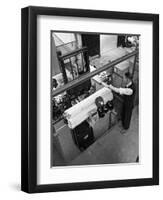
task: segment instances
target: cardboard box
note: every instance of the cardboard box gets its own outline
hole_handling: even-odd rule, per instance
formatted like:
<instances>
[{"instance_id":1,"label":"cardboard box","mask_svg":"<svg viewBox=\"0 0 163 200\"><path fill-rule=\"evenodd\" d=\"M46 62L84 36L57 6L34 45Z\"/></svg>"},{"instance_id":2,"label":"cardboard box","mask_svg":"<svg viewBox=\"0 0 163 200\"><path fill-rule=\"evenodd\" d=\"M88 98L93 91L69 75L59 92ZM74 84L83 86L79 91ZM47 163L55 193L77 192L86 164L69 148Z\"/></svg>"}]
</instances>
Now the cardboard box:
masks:
<instances>
[{"instance_id":1,"label":"cardboard box","mask_svg":"<svg viewBox=\"0 0 163 200\"><path fill-rule=\"evenodd\" d=\"M130 65L129 61L124 61L120 63L115 66L114 67L114 73L116 73L122 77L124 77L124 74L127 72L129 72Z\"/></svg>"}]
</instances>

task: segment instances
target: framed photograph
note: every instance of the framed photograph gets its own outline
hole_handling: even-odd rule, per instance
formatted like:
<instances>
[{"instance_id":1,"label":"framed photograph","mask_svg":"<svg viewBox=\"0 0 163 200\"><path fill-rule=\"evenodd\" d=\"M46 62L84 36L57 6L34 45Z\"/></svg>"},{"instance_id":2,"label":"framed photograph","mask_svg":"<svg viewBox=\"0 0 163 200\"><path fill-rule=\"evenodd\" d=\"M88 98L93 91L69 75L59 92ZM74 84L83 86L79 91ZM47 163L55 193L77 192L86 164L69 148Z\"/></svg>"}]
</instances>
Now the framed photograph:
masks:
<instances>
[{"instance_id":1,"label":"framed photograph","mask_svg":"<svg viewBox=\"0 0 163 200\"><path fill-rule=\"evenodd\" d=\"M31 6L22 9L21 34L22 38L21 55L22 78L21 87L22 100L21 115L22 120L21 125L21 186L22 190L29 193L59 191L108 188L155 185L159 185L159 14L153 14L118 12L93 10L88 10L42 7Z\"/></svg>"}]
</instances>

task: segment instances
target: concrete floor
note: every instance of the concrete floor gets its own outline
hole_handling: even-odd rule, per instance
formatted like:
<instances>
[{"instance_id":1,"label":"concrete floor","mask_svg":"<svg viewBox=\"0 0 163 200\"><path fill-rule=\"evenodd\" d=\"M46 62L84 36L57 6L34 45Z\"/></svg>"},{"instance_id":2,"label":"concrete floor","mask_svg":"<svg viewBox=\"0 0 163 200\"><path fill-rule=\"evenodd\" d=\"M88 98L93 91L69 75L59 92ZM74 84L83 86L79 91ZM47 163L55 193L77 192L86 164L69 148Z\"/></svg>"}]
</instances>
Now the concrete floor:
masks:
<instances>
[{"instance_id":1,"label":"concrete floor","mask_svg":"<svg viewBox=\"0 0 163 200\"><path fill-rule=\"evenodd\" d=\"M85 151L79 155L76 159L71 162L70 165L80 165L101 164L105 164L126 163L130 163L135 162L137 157L139 153L139 147L138 126L138 111L137 106L133 111L132 118L129 130L127 131L125 135L124 135L119 131L121 131L120 122L116 125L110 130L109 130L100 138L92 145Z\"/></svg>"},{"instance_id":2,"label":"concrete floor","mask_svg":"<svg viewBox=\"0 0 163 200\"><path fill-rule=\"evenodd\" d=\"M55 156L55 160L57 161L56 165L60 166L67 165L85 165L106 164L127 163L132 163L136 162L136 159L139 154L139 136L138 129L139 131L138 118L138 106L136 106L133 111L132 116L130 127L124 136L121 132L121 121L109 130L101 137L94 142L91 146L84 151L76 158L71 162L66 164L63 159L59 156L59 154Z\"/></svg>"}]
</instances>

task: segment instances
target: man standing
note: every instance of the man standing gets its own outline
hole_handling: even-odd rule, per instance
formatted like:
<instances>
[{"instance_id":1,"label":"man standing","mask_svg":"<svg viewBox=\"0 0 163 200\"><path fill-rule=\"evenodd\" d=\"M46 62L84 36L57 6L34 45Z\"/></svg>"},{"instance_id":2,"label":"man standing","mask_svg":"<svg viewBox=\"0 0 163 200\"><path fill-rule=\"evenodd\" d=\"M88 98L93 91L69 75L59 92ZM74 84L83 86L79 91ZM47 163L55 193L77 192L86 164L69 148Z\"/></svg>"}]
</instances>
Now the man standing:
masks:
<instances>
[{"instance_id":1,"label":"man standing","mask_svg":"<svg viewBox=\"0 0 163 200\"><path fill-rule=\"evenodd\" d=\"M123 128L122 133L125 133L128 128L129 128L130 124L131 116L132 116L132 112L134 105L135 90L135 86L132 80L131 74L128 72L126 72L124 78L124 83L125 87L123 88L117 88L112 85L108 85L109 88L115 92L118 93L123 96L123 100L122 115L122 124Z\"/></svg>"}]
</instances>

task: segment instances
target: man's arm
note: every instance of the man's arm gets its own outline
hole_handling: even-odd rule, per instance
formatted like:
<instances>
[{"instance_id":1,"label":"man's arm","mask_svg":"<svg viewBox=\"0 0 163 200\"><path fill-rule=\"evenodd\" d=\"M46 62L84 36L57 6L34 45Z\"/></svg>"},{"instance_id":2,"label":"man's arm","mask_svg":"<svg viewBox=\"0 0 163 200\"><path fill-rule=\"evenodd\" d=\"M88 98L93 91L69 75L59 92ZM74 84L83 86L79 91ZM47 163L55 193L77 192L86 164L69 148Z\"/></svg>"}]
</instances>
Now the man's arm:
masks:
<instances>
[{"instance_id":1,"label":"man's arm","mask_svg":"<svg viewBox=\"0 0 163 200\"><path fill-rule=\"evenodd\" d=\"M119 88L119 93L122 95L132 95L133 94L133 90L130 88Z\"/></svg>"},{"instance_id":2,"label":"man's arm","mask_svg":"<svg viewBox=\"0 0 163 200\"><path fill-rule=\"evenodd\" d=\"M114 86L110 84L110 85L107 86L113 91L117 93L120 93L120 88L114 87Z\"/></svg>"},{"instance_id":3,"label":"man's arm","mask_svg":"<svg viewBox=\"0 0 163 200\"><path fill-rule=\"evenodd\" d=\"M132 95L133 91L131 88L120 88L114 87L114 86L110 84L111 85L107 85L107 84L102 82L102 84L104 87L108 87L109 88L113 91L120 94L121 95Z\"/></svg>"}]
</instances>

